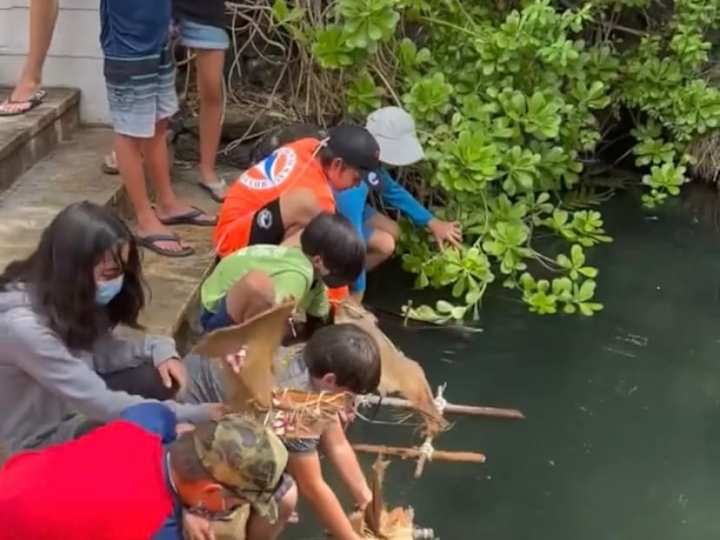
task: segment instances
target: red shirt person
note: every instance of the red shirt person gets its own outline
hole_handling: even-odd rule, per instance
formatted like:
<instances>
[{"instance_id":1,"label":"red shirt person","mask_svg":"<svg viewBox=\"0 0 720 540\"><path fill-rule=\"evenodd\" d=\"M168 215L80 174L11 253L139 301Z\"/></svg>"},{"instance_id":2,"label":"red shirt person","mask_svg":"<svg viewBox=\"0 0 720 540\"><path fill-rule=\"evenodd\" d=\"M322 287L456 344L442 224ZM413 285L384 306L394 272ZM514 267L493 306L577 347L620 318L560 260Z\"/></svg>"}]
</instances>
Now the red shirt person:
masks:
<instances>
[{"instance_id":1,"label":"red shirt person","mask_svg":"<svg viewBox=\"0 0 720 540\"><path fill-rule=\"evenodd\" d=\"M288 454L274 434L254 422L234 415L227 416L218 421L199 425L197 429L164 446L175 438L176 417L165 405L148 403L128 408L121 419L110 423L76 440L37 451L22 452L9 459L0 470L0 540L144 540L181 537L179 530L179 510L202 508L205 515L219 514L249 502L255 511L272 522L278 517L277 499L273 495L282 478Z\"/></svg>"}]
</instances>

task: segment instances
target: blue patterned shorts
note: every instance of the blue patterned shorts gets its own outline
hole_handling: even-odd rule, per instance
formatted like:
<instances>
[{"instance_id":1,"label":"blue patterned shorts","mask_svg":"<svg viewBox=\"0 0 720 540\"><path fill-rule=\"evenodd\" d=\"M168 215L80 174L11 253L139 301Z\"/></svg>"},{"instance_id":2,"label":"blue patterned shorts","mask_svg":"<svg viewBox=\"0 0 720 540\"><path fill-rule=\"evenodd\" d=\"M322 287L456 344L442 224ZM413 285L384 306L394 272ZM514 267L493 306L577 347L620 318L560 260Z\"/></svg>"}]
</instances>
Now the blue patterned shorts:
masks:
<instances>
[{"instance_id":1,"label":"blue patterned shorts","mask_svg":"<svg viewBox=\"0 0 720 540\"><path fill-rule=\"evenodd\" d=\"M167 44L160 54L136 58L123 58L105 57L104 68L109 105L114 131L119 134L140 138L150 138L154 136L156 122L174 116L178 109L178 101L175 86L175 65Z\"/></svg>"}]
</instances>

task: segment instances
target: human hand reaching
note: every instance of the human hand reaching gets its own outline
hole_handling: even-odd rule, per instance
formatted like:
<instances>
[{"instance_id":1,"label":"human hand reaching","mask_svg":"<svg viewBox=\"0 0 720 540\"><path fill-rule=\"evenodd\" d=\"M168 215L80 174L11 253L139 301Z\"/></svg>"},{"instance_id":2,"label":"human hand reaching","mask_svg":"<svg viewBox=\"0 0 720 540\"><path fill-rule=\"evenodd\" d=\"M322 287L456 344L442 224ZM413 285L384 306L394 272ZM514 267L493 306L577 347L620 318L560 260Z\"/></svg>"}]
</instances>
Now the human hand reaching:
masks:
<instances>
[{"instance_id":1,"label":"human hand reaching","mask_svg":"<svg viewBox=\"0 0 720 540\"><path fill-rule=\"evenodd\" d=\"M163 384L167 388L173 388L173 381L176 382L180 390L184 389L187 383L187 373L185 367L177 357L171 357L157 366L157 368Z\"/></svg>"},{"instance_id":2,"label":"human hand reaching","mask_svg":"<svg viewBox=\"0 0 720 540\"><path fill-rule=\"evenodd\" d=\"M235 374L239 374L241 369L243 368L246 362L248 349L247 346L243 346L239 351L233 354L226 355L224 361L231 369Z\"/></svg>"},{"instance_id":3,"label":"human hand reaching","mask_svg":"<svg viewBox=\"0 0 720 540\"><path fill-rule=\"evenodd\" d=\"M459 222L449 222L434 218L430 220L427 226L433 236L441 249L444 249L446 242L456 247L460 247L462 240L462 231Z\"/></svg>"},{"instance_id":4,"label":"human hand reaching","mask_svg":"<svg viewBox=\"0 0 720 540\"><path fill-rule=\"evenodd\" d=\"M361 512L364 512L367 506L372 502L373 496L371 490L366 483L355 496L355 509Z\"/></svg>"},{"instance_id":5,"label":"human hand reaching","mask_svg":"<svg viewBox=\"0 0 720 540\"><path fill-rule=\"evenodd\" d=\"M229 411L228 407L223 403L210 403L208 405L209 411L209 415L211 420L216 421L220 420L223 416L227 414Z\"/></svg>"},{"instance_id":6,"label":"human hand reaching","mask_svg":"<svg viewBox=\"0 0 720 540\"><path fill-rule=\"evenodd\" d=\"M211 522L204 518L185 511L182 518L183 522L183 535L185 540L215 540L215 537Z\"/></svg>"}]
</instances>

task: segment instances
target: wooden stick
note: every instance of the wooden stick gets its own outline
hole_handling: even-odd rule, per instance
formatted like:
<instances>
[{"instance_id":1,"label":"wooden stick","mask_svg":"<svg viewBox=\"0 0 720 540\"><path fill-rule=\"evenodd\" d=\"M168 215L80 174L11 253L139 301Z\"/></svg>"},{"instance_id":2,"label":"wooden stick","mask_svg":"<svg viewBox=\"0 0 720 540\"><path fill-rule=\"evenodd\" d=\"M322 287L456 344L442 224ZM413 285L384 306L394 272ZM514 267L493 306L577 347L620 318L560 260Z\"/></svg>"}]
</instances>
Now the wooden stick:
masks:
<instances>
[{"instance_id":1,"label":"wooden stick","mask_svg":"<svg viewBox=\"0 0 720 540\"><path fill-rule=\"evenodd\" d=\"M352 447L358 452L379 454L398 457L402 459L415 459L420 457L423 453L420 449L416 448L398 447L394 447L382 445L364 444L353 444ZM481 463L486 463L486 455L476 452L462 452L434 450L431 460L454 462Z\"/></svg>"},{"instance_id":2,"label":"wooden stick","mask_svg":"<svg viewBox=\"0 0 720 540\"><path fill-rule=\"evenodd\" d=\"M447 403L443 410L444 413L491 417L509 419L525 419L524 413L516 409L510 409L480 406L459 405L457 404ZM380 403L387 406L406 409L413 409L412 404L407 400L395 397L382 397L370 394L362 397L369 404L376 404Z\"/></svg>"}]
</instances>

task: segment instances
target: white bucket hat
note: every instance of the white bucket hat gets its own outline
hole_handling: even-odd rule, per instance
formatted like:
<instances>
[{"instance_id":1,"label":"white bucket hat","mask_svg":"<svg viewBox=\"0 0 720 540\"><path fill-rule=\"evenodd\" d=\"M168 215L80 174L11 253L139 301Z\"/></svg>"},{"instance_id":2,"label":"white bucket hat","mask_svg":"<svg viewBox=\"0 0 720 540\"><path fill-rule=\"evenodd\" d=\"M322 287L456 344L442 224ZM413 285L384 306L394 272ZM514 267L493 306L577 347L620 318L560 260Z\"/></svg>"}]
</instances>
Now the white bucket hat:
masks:
<instances>
[{"instance_id":1,"label":"white bucket hat","mask_svg":"<svg viewBox=\"0 0 720 540\"><path fill-rule=\"evenodd\" d=\"M366 128L376 139L380 147L380 161L393 166L407 166L424 159L424 152L416 134L414 120L410 114L398 107L391 106L379 109L368 116L366 124Z\"/></svg>"}]
</instances>

